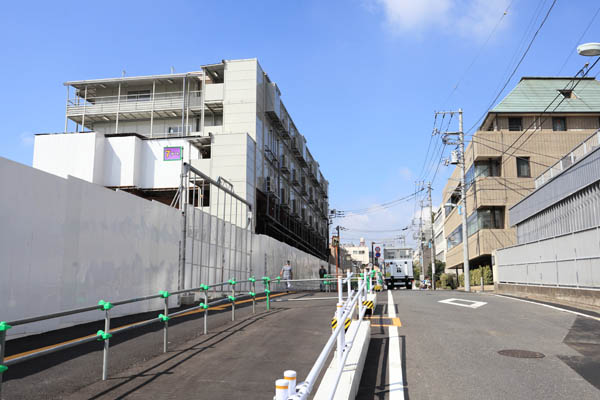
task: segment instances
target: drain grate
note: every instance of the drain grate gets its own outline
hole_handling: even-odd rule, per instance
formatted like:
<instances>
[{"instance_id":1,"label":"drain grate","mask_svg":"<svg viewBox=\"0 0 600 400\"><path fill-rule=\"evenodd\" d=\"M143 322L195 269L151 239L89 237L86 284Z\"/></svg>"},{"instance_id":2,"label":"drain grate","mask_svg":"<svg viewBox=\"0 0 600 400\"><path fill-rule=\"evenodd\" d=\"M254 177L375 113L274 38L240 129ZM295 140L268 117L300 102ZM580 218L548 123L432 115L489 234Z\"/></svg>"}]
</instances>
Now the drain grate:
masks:
<instances>
[{"instance_id":1,"label":"drain grate","mask_svg":"<svg viewBox=\"0 0 600 400\"><path fill-rule=\"evenodd\" d=\"M530 359L535 358L543 358L546 356L542 353L532 351L513 349L509 349L507 350L502 350L498 351L498 354L505 356L519 358L526 358Z\"/></svg>"}]
</instances>

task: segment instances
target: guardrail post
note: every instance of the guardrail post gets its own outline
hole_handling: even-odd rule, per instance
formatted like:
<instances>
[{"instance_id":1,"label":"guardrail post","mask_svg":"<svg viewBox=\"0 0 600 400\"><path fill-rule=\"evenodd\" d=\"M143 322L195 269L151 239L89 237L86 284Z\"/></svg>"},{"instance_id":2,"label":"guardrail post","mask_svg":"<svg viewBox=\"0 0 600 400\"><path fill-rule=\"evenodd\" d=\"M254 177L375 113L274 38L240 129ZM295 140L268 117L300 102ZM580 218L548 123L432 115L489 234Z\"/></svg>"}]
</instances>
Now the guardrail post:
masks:
<instances>
[{"instance_id":1,"label":"guardrail post","mask_svg":"<svg viewBox=\"0 0 600 400\"><path fill-rule=\"evenodd\" d=\"M168 350L168 322L169 318L168 313L169 313L168 304L168 298L170 295L168 291L160 291L159 294L163 297L164 301L164 314L159 314L159 318L164 322L163 333L163 351L165 354Z\"/></svg>"},{"instance_id":2,"label":"guardrail post","mask_svg":"<svg viewBox=\"0 0 600 400\"><path fill-rule=\"evenodd\" d=\"M270 309L270 278L265 276L262 279L265 286L266 302L266 310L269 311Z\"/></svg>"},{"instance_id":3,"label":"guardrail post","mask_svg":"<svg viewBox=\"0 0 600 400\"><path fill-rule=\"evenodd\" d=\"M2 399L2 391L3 373L9 368L3 365L5 352L6 340L6 331L12 327L3 321L0 321L0 399Z\"/></svg>"},{"instance_id":4,"label":"guardrail post","mask_svg":"<svg viewBox=\"0 0 600 400\"><path fill-rule=\"evenodd\" d=\"M109 343L111 335L110 332L110 318L109 311L113 306L111 303L103 300L100 300L98 304L100 307L100 309L105 311L105 327L104 331L100 330L96 333L103 342L103 359L102 376L102 380L107 380L107 375L109 356Z\"/></svg>"},{"instance_id":5,"label":"guardrail post","mask_svg":"<svg viewBox=\"0 0 600 400\"><path fill-rule=\"evenodd\" d=\"M236 281L232 279L229 279L228 283L231 285L231 293L232 293L229 297L230 300L232 304L232 315L231 320L234 321L235 321L235 287Z\"/></svg>"},{"instance_id":6,"label":"guardrail post","mask_svg":"<svg viewBox=\"0 0 600 400\"><path fill-rule=\"evenodd\" d=\"M254 315L256 312L255 305L256 301L255 296L256 296L255 283L256 279L254 277L250 277L249 280L251 282L251 286L252 288L250 294L252 298L252 311Z\"/></svg>"},{"instance_id":7,"label":"guardrail post","mask_svg":"<svg viewBox=\"0 0 600 400\"><path fill-rule=\"evenodd\" d=\"M344 335L345 333L343 328L339 332L337 339L337 347L336 354L338 362L338 368L343 368L343 349L345 345L343 340L345 339ZM343 327L345 321L342 319L343 315L343 304L340 300L337 305L336 314L336 318L339 326L340 325ZM341 278L338 278L338 283L341 283Z\"/></svg>"},{"instance_id":8,"label":"guardrail post","mask_svg":"<svg viewBox=\"0 0 600 400\"><path fill-rule=\"evenodd\" d=\"M347 298L350 299L351 295L351 274L349 270L347 272L347 287L348 291Z\"/></svg>"},{"instance_id":9,"label":"guardrail post","mask_svg":"<svg viewBox=\"0 0 600 400\"><path fill-rule=\"evenodd\" d=\"M343 299L343 292L342 294L343 288L342 280L341 276L338 276L337 279L338 298L338 302L341 303L342 303Z\"/></svg>"},{"instance_id":10,"label":"guardrail post","mask_svg":"<svg viewBox=\"0 0 600 400\"><path fill-rule=\"evenodd\" d=\"M206 285L201 285L200 288L203 292L204 298L204 303L199 304L203 307L204 311L204 316L203 320L204 330L203 332L205 336L207 333L207 327L208 307L208 296L207 292L208 290L208 286Z\"/></svg>"}]
</instances>

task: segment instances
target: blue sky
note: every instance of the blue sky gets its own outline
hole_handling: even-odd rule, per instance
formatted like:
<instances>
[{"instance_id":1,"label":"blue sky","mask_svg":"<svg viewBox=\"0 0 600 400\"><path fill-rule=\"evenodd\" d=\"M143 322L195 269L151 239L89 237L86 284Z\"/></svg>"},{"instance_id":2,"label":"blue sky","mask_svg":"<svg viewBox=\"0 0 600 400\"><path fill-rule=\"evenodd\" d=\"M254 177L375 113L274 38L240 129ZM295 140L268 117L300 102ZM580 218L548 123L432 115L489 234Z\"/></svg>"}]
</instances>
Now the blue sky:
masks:
<instances>
[{"instance_id":1,"label":"blue sky","mask_svg":"<svg viewBox=\"0 0 600 400\"><path fill-rule=\"evenodd\" d=\"M512 66L553 0L466 0L222 1L103 1L9 2L4 5L0 35L4 62L0 64L2 123L0 127L0 156L31 165L33 133L60 132L64 127L65 90L63 81L119 76L124 68L128 75L168 73L172 65L179 72L197 69L199 65L230 59L255 57L281 89L285 104L330 183L330 207L345 210L367 207L410 194L422 168L432 128L434 110L464 108L465 128L470 127L486 110ZM594 0L559 0L507 90L513 87L521 76L574 75L587 60L576 54L575 45L600 5ZM412 220L415 202L408 202L387 210L342 220L343 225L353 228L345 237L360 238L359 229L380 230L403 228ZM440 203L440 194L450 168L441 167L434 185L434 203ZM600 16L580 41L600 41ZM382 233L363 233L369 240L382 237ZM490 39L485 42L507 8L510 7Z\"/></svg>"}]
</instances>

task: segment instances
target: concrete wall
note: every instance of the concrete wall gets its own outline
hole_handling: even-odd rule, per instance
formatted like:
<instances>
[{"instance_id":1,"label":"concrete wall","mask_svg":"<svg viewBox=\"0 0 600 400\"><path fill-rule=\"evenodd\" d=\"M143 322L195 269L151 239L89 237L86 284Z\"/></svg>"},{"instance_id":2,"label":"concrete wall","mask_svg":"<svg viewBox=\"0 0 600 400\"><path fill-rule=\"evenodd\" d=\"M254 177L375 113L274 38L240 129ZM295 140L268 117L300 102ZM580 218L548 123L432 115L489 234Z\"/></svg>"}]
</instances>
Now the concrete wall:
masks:
<instances>
[{"instance_id":1,"label":"concrete wall","mask_svg":"<svg viewBox=\"0 0 600 400\"><path fill-rule=\"evenodd\" d=\"M162 288L172 290L177 284L178 247L180 231L180 218L177 210L122 192L117 192L72 177L64 179L0 157L0 185L7 190L0 191L0 252L2 256L0 287L0 320L8 321L96 304L101 299L113 301L155 293ZM99 311L15 327L7 332L12 337L42 332L103 318ZM118 306L111 314L116 316L160 308L160 300Z\"/></svg>"}]
</instances>

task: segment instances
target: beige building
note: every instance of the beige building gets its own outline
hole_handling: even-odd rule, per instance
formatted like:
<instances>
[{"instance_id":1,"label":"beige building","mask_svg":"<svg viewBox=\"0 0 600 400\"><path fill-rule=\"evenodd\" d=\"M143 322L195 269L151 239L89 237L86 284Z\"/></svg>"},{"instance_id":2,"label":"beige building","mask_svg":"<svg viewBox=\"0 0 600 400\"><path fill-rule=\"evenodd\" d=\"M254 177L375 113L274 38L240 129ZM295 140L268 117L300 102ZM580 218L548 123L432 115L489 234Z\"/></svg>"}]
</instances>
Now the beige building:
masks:
<instances>
[{"instance_id":1,"label":"beige building","mask_svg":"<svg viewBox=\"0 0 600 400\"><path fill-rule=\"evenodd\" d=\"M577 79L565 78L522 78L516 87L494 108L487 114L465 151L467 198L467 228L470 266L492 265L492 255L495 250L516 244L516 229L509 227L507 210L535 189L534 179L545 171L565 154L600 127L600 82L590 78ZM463 261L462 210L447 203L460 204L460 167L456 166L443 191L444 217L444 234L446 238L446 269L462 268Z\"/></svg>"}]
</instances>

